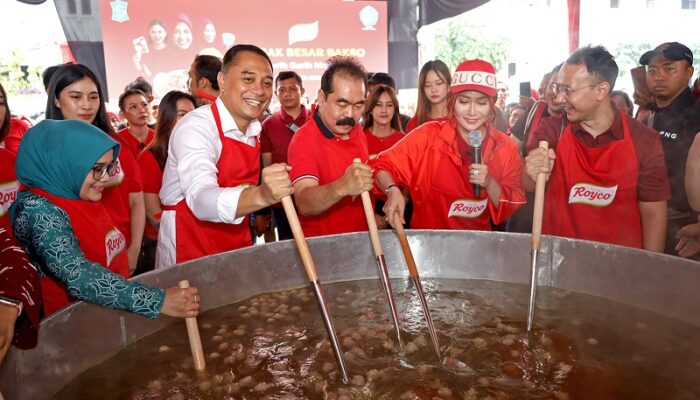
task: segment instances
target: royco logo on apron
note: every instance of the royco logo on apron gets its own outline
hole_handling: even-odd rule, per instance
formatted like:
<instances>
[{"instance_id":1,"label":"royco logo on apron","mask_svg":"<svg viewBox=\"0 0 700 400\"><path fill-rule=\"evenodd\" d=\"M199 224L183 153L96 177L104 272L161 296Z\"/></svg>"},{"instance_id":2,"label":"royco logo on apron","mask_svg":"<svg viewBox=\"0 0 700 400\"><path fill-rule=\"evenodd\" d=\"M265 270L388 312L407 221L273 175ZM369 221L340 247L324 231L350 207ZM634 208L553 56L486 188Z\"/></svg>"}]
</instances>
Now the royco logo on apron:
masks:
<instances>
[{"instance_id":1,"label":"royco logo on apron","mask_svg":"<svg viewBox=\"0 0 700 400\"><path fill-rule=\"evenodd\" d=\"M16 199L20 184L18 180L12 181L0 184L0 216L5 215L8 211L11 205Z\"/></svg>"},{"instance_id":2,"label":"royco logo on apron","mask_svg":"<svg viewBox=\"0 0 700 400\"><path fill-rule=\"evenodd\" d=\"M105 246L107 258L107 266L109 266L114 257L121 253L125 248L126 243L125 238L119 230L115 228L109 231L105 237Z\"/></svg>"},{"instance_id":3,"label":"royco logo on apron","mask_svg":"<svg viewBox=\"0 0 700 400\"><path fill-rule=\"evenodd\" d=\"M618 186L616 185L612 187L606 187L598 186L586 183L579 183L574 185L571 189L568 204L585 204L598 207L605 207L611 204L615 197Z\"/></svg>"},{"instance_id":4,"label":"royco logo on apron","mask_svg":"<svg viewBox=\"0 0 700 400\"><path fill-rule=\"evenodd\" d=\"M487 199L479 200L458 199L452 203L449 210L448 217L476 218L482 215L485 210L487 206Z\"/></svg>"},{"instance_id":5,"label":"royco logo on apron","mask_svg":"<svg viewBox=\"0 0 700 400\"><path fill-rule=\"evenodd\" d=\"M108 188L116 186L120 184L124 179L124 173L119 159L118 157L113 173L109 177L108 181L103 185Z\"/></svg>"}]
</instances>

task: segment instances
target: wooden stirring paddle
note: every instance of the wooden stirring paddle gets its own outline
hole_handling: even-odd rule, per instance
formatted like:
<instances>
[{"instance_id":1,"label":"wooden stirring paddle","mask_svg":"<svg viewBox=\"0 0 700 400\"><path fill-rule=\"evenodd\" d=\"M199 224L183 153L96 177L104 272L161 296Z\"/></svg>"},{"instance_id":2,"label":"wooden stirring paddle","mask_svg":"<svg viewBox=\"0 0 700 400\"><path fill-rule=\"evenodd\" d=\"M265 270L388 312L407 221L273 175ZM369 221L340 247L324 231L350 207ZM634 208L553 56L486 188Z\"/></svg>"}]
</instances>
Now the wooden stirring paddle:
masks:
<instances>
[{"instance_id":1,"label":"wooden stirring paddle","mask_svg":"<svg viewBox=\"0 0 700 400\"><path fill-rule=\"evenodd\" d=\"M185 321L188 334L191 352L194 362L195 370L200 371L198 372L204 371L206 365L199 331L196 317L186 317ZM178 286L183 289L190 287L188 280L183 280L179 282Z\"/></svg>"},{"instance_id":2,"label":"wooden stirring paddle","mask_svg":"<svg viewBox=\"0 0 700 400\"><path fill-rule=\"evenodd\" d=\"M321 286L313 260L300 224L298 218L295 208L290 196L286 196L282 198L282 203L300 255L302 262L307 274L320 309L321 313L341 375L342 383L348 384L349 380L343 354L331 316L328 310L327 304L323 296Z\"/></svg>"},{"instance_id":3,"label":"wooden stirring paddle","mask_svg":"<svg viewBox=\"0 0 700 400\"><path fill-rule=\"evenodd\" d=\"M435 352L439 361L441 358L437 335L432 319L425 294L421 283L416 264L401 221L401 218L397 212L393 216L394 227L400 243L409 272L411 278L419 296L429 332Z\"/></svg>"}]
</instances>

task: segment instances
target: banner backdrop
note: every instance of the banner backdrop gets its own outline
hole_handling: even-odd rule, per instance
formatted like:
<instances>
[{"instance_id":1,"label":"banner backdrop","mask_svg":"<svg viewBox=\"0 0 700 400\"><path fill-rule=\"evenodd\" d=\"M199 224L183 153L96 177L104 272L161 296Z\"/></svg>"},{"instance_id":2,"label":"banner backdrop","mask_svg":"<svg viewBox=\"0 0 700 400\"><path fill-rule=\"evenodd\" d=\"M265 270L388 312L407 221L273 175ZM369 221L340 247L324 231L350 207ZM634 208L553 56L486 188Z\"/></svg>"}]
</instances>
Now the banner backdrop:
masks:
<instances>
[{"instance_id":1,"label":"banner backdrop","mask_svg":"<svg viewBox=\"0 0 700 400\"><path fill-rule=\"evenodd\" d=\"M254 44L264 49L272 60L275 74L284 70L293 70L300 74L309 100L314 101L327 58L337 55L356 56L364 65L368 72L388 71L387 7L384 1L299 0L264 0L248 1L210 0L205 3L188 0L156 0L144 1L100 0L100 8L108 86L113 97L117 96L127 83L142 75L153 84L155 97L159 98L172 89L186 90L187 72L196 54L210 54L221 56L234 44Z\"/></svg>"}]
</instances>

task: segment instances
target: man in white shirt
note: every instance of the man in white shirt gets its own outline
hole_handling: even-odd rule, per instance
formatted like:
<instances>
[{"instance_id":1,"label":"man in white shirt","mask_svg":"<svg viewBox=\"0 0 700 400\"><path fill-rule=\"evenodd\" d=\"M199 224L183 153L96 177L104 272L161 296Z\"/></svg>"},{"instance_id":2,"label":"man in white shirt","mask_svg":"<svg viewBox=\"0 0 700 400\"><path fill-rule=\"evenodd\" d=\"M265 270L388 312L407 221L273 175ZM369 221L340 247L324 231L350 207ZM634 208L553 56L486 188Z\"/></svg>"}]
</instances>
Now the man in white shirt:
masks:
<instances>
[{"instance_id":1,"label":"man in white shirt","mask_svg":"<svg viewBox=\"0 0 700 400\"><path fill-rule=\"evenodd\" d=\"M261 125L257 118L267 108L272 95L273 75L271 61L264 51L254 45L237 45L228 50L223 60L222 71L217 75L221 95L210 105L201 107L182 118L172 132L160 195L164 211L161 219L156 260L157 268L247 246L252 244L248 225L249 213L279 202L281 198L293 193L288 174L290 167L285 164L273 164L263 169L261 183L257 186L260 174L260 152L259 137Z\"/></svg>"}]
</instances>

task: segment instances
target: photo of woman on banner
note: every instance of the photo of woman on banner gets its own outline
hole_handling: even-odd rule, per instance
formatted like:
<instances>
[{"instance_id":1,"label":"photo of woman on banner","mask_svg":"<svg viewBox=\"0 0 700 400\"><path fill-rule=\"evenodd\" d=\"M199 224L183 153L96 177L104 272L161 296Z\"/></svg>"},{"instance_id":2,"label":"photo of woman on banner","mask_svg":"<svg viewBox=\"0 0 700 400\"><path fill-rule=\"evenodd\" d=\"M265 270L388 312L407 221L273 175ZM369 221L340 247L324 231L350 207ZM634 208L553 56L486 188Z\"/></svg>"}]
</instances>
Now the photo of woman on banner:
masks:
<instances>
[{"instance_id":1,"label":"photo of woman on banner","mask_svg":"<svg viewBox=\"0 0 700 400\"><path fill-rule=\"evenodd\" d=\"M148 30L148 40L143 36L136 37L132 41L134 49L133 61L135 67L138 72L147 77L151 77L157 70L156 60L161 59L165 59L164 53L167 49L167 29L165 23L159 19L154 19L149 23Z\"/></svg>"}]
</instances>

